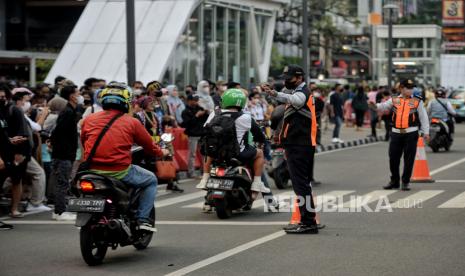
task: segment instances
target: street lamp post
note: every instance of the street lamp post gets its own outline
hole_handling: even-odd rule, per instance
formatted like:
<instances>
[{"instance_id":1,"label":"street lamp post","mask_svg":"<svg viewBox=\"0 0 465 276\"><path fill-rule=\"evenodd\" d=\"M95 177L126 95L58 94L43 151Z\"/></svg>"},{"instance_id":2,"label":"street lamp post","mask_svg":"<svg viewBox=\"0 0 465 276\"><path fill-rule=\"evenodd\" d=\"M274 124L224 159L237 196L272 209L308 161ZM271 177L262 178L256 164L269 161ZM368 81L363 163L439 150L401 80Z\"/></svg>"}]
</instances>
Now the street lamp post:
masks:
<instances>
[{"instance_id":1,"label":"street lamp post","mask_svg":"<svg viewBox=\"0 0 465 276\"><path fill-rule=\"evenodd\" d=\"M136 77L136 60L135 37L135 13L134 0L126 0L126 36L127 58L127 79L129 86L135 81Z\"/></svg>"},{"instance_id":2,"label":"street lamp post","mask_svg":"<svg viewBox=\"0 0 465 276\"><path fill-rule=\"evenodd\" d=\"M371 78L372 82L374 81L373 68L373 60L371 56L366 53L362 51L352 47L352 46L347 45L343 45L342 48L344 51L353 52L357 53L364 56L368 59L369 63L369 72L371 72Z\"/></svg>"},{"instance_id":3,"label":"street lamp post","mask_svg":"<svg viewBox=\"0 0 465 276\"><path fill-rule=\"evenodd\" d=\"M309 41L308 36L309 38L308 9L308 4L307 0L303 0L302 3L303 14L302 18L303 22L302 27L302 41L303 65L303 69L308 78L310 76L309 67L308 57L309 53L309 48L308 43Z\"/></svg>"},{"instance_id":4,"label":"street lamp post","mask_svg":"<svg viewBox=\"0 0 465 276\"><path fill-rule=\"evenodd\" d=\"M392 39L393 33L392 35L393 29L392 31L393 14L394 10L398 10L398 6L394 4L388 4L384 6L384 9L388 11L388 75L387 73L388 79L388 91L391 91L392 85Z\"/></svg>"}]
</instances>

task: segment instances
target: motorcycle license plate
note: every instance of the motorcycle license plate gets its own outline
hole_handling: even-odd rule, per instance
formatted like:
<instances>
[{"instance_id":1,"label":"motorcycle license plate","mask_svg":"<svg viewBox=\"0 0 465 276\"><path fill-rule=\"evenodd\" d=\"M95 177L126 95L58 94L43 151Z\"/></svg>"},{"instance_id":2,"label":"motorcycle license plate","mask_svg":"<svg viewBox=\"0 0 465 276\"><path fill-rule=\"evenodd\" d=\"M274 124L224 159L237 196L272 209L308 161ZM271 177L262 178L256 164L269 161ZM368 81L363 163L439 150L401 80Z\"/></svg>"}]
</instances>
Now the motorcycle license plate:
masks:
<instances>
[{"instance_id":1,"label":"motorcycle license plate","mask_svg":"<svg viewBox=\"0 0 465 276\"><path fill-rule=\"evenodd\" d=\"M68 202L68 211L73 212L103 212L104 210L105 204L105 200L103 199L95 199L75 198L71 198Z\"/></svg>"},{"instance_id":2,"label":"motorcycle license plate","mask_svg":"<svg viewBox=\"0 0 465 276\"><path fill-rule=\"evenodd\" d=\"M229 179L224 179L210 178L207 183L207 188L225 190L232 190L234 185L234 181Z\"/></svg>"}]
</instances>

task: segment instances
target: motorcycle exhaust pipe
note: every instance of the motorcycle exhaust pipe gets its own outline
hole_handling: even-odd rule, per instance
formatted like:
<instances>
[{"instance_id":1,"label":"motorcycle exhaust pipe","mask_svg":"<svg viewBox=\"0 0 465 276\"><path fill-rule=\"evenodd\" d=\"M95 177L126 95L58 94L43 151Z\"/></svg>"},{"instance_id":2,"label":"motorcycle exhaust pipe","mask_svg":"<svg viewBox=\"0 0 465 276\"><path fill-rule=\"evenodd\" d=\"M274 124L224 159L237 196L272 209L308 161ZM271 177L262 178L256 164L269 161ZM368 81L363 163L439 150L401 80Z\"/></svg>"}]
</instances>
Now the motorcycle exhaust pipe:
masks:
<instances>
[{"instance_id":1,"label":"motorcycle exhaust pipe","mask_svg":"<svg viewBox=\"0 0 465 276\"><path fill-rule=\"evenodd\" d=\"M122 227L121 221L114 219L112 220L110 220L108 224L109 229L114 230L120 230Z\"/></svg>"}]
</instances>

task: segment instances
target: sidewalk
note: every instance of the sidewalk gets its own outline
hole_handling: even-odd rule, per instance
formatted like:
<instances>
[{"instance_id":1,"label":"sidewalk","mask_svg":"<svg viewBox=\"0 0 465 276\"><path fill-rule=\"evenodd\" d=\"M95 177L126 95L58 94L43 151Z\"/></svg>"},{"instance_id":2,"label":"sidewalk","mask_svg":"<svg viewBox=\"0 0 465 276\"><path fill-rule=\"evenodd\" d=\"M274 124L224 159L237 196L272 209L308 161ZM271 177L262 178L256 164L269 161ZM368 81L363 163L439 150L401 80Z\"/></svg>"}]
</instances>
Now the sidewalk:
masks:
<instances>
[{"instance_id":1,"label":"sidewalk","mask_svg":"<svg viewBox=\"0 0 465 276\"><path fill-rule=\"evenodd\" d=\"M339 138L345 142L336 144L332 143L332 133L334 128L334 124L329 124L326 126L323 122L322 131L322 135L321 140L322 147L319 147L317 151L319 152L328 151L336 149L349 147L381 141L384 141L385 131L383 123L380 124L381 128L377 128L377 139L367 136L371 134L371 128L368 126L364 126L360 131L356 131L354 126L346 127L345 123L342 125Z\"/></svg>"}]
</instances>

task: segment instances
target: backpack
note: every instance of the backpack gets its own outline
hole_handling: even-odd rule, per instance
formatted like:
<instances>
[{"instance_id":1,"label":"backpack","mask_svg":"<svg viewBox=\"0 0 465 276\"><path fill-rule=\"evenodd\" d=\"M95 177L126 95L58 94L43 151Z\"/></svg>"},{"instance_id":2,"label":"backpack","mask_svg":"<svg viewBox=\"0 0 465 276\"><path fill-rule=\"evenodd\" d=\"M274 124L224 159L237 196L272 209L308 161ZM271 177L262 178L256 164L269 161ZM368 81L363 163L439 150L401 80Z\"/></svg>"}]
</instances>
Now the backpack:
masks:
<instances>
[{"instance_id":1,"label":"backpack","mask_svg":"<svg viewBox=\"0 0 465 276\"><path fill-rule=\"evenodd\" d=\"M227 162L233 158L237 157L240 152L240 146L237 140L236 128L235 121L244 113L240 112L228 112L226 113L216 114L210 122L205 126L206 134L201 141L201 152L204 156L208 156L218 161L223 161Z\"/></svg>"}]
</instances>

